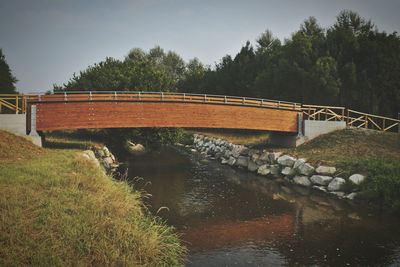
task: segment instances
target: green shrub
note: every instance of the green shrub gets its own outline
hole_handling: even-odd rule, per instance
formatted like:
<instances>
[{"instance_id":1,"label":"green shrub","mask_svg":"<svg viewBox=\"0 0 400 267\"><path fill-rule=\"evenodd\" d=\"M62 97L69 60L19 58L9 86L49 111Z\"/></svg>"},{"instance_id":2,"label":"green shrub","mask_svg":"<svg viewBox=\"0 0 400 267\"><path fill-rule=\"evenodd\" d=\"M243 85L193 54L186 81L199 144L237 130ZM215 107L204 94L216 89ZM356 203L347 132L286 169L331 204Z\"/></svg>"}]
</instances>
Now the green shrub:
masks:
<instances>
[{"instance_id":1,"label":"green shrub","mask_svg":"<svg viewBox=\"0 0 400 267\"><path fill-rule=\"evenodd\" d=\"M383 204L387 205L397 210L400 210L400 162L393 160L372 159L368 159L361 162L368 173L368 177L361 187L364 190L372 196L379 199L383 201Z\"/></svg>"}]
</instances>

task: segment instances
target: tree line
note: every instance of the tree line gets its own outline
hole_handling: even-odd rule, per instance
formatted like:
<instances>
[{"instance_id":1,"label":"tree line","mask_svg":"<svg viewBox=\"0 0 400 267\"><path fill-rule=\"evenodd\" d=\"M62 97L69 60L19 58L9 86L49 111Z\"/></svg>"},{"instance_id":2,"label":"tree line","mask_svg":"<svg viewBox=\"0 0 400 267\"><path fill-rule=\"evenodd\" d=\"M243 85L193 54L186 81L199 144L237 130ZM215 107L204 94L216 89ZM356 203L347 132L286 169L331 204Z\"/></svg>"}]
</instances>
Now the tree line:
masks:
<instances>
[{"instance_id":1,"label":"tree line","mask_svg":"<svg viewBox=\"0 0 400 267\"><path fill-rule=\"evenodd\" d=\"M278 39L268 30L261 34L253 46L248 40L234 57L226 54L215 66L206 66L195 58L186 63L177 53L170 51L165 52L159 45L146 52L138 48L132 49L123 60L108 58L74 75L68 82L61 86L55 85L54 90L130 90L153 91L172 91L254 97L300 102L306 104L331 105L343 106L365 112L393 117L400 111L400 39L396 32L390 34L379 30L372 22L351 11L345 10L338 15L333 25L327 28L322 28L314 17L307 18L291 36L283 41Z\"/></svg>"}]
</instances>

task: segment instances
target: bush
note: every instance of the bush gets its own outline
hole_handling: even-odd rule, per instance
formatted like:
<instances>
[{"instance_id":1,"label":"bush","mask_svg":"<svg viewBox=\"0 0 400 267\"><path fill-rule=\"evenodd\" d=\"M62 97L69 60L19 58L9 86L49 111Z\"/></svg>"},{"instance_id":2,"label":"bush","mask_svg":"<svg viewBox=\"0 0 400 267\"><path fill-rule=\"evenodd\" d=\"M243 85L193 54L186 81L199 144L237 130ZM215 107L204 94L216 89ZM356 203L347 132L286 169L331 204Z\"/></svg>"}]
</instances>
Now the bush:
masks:
<instances>
[{"instance_id":1,"label":"bush","mask_svg":"<svg viewBox=\"0 0 400 267\"><path fill-rule=\"evenodd\" d=\"M364 190L373 197L380 199L386 205L396 210L400 210L400 162L393 160L371 159L367 159L362 163L365 167L369 175L365 182L362 185L362 189Z\"/></svg>"}]
</instances>

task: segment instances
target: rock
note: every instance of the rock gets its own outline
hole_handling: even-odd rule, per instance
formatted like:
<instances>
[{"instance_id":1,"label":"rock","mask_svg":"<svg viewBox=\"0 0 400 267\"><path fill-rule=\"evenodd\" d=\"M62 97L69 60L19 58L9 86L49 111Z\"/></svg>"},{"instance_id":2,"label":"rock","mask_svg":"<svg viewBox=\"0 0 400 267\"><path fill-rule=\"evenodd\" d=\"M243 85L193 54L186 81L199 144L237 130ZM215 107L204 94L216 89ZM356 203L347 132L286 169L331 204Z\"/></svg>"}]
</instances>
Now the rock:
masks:
<instances>
[{"instance_id":1,"label":"rock","mask_svg":"<svg viewBox=\"0 0 400 267\"><path fill-rule=\"evenodd\" d=\"M301 165L305 164L306 160L304 159L297 159L295 163L294 164L293 168L296 169L298 169Z\"/></svg>"},{"instance_id":2,"label":"rock","mask_svg":"<svg viewBox=\"0 0 400 267\"><path fill-rule=\"evenodd\" d=\"M319 186L315 185L313 186L312 187L312 188L318 190L318 191L327 192L327 189L323 186Z\"/></svg>"},{"instance_id":3,"label":"rock","mask_svg":"<svg viewBox=\"0 0 400 267\"><path fill-rule=\"evenodd\" d=\"M282 152L270 152L272 153L268 153L268 159L270 164L275 164L278 158L281 156Z\"/></svg>"},{"instance_id":4,"label":"rock","mask_svg":"<svg viewBox=\"0 0 400 267\"><path fill-rule=\"evenodd\" d=\"M96 160L97 160L97 159L93 151L91 150L86 150L82 152L90 158L88 159Z\"/></svg>"},{"instance_id":5,"label":"rock","mask_svg":"<svg viewBox=\"0 0 400 267\"><path fill-rule=\"evenodd\" d=\"M354 212L355 213L352 213L348 214L348 218L355 220L361 220L361 218L358 214Z\"/></svg>"},{"instance_id":6,"label":"rock","mask_svg":"<svg viewBox=\"0 0 400 267\"><path fill-rule=\"evenodd\" d=\"M106 157L109 157L111 154L109 150L105 145L103 148L104 153Z\"/></svg>"},{"instance_id":7,"label":"rock","mask_svg":"<svg viewBox=\"0 0 400 267\"><path fill-rule=\"evenodd\" d=\"M216 154L215 152L215 157L216 159L220 159L223 155L221 152L217 152Z\"/></svg>"},{"instance_id":8,"label":"rock","mask_svg":"<svg viewBox=\"0 0 400 267\"><path fill-rule=\"evenodd\" d=\"M293 182L296 184L309 187L310 186L312 185L308 177L306 176L296 176L293 178Z\"/></svg>"},{"instance_id":9,"label":"rock","mask_svg":"<svg viewBox=\"0 0 400 267\"><path fill-rule=\"evenodd\" d=\"M231 151L227 149L226 151L225 149L224 156L224 157L229 159L232 155L232 152Z\"/></svg>"},{"instance_id":10,"label":"rock","mask_svg":"<svg viewBox=\"0 0 400 267\"><path fill-rule=\"evenodd\" d=\"M270 165L270 173L275 176L279 176L280 172L280 168L278 164L274 164L276 165Z\"/></svg>"},{"instance_id":11,"label":"rock","mask_svg":"<svg viewBox=\"0 0 400 267\"><path fill-rule=\"evenodd\" d=\"M230 161L228 159L222 158L221 163L222 164L226 164Z\"/></svg>"},{"instance_id":12,"label":"rock","mask_svg":"<svg viewBox=\"0 0 400 267\"><path fill-rule=\"evenodd\" d=\"M295 170L293 168L289 167L285 167L281 172L284 176L288 176L290 177L294 175L295 175Z\"/></svg>"},{"instance_id":13,"label":"rock","mask_svg":"<svg viewBox=\"0 0 400 267\"><path fill-rule=\"evenodd\" d=\"M329 176L317 175L312 175L310 179L313 184L321 185L325 186L329 184L329 183L333 178Z\"/></svg>"},{"instance_id":14,"label":"rock","mask_svg":"<svg viewBox=\"0 0 400 267\"><path fill-rule=\"evenodd\" d=\"M255 154L258 154L259 152L259 150L253 149L249 149L248 152L248 156L251 157Z\"/></svg>"},{"instance_id":15,"label":"rock","mask_svg":"<svg viewBox=\"0 0 400 267\"><path fill-rule=\"evenodd\" d=\"M97 149L96 152L99 158L102 158L106 156L103 149Z\"/></svg>"},{"instance_id":16,"label":"rock","mask_svg":"<svg viewBox=\"0 0 400 267\"><path fill-rule=\"evenodd\" d=\"M343 198L345 195L345 193L341 191L331 191L333 192L329 192L334 195L335 195L340 198Z\"/></svg>"},{"instance_id":17,"label":"rock","mask_svg":"<svg viewBox=\"0 0 400 267\"><path fill-rule=\"evenodd\" d=\"M298 166L297 170L299 173L300 174L304 175L309 176L313 174L315 170L313 166L312 167L309 163L305 163L303 164L299 166Z\"/></svg>"},{"instance_id":18,"label":"rock","mask_svg":"<svg viewBox=\"0 0 400 267\"><path fill-rule=\"evenodd\" d=\"M191 149L189 150L193 153L196 153L198 151L195 149Z\"/></svg>"},{"instance_id":19,"label":"rock","mask_svg":"<svg viewBox=\"0 0 400 267\"><path fill-rule=\"evenodd\" d=\"M236 163L236 159L235 158L231 156L228 160L227 164L231 166L232 166Z\"/></svg>"},{"instance_id":20,"label":"rock","mask_svg":"<svg viewBox=\"0 0 400 267\"><path fill-rule=\"evenodd\" d=\"M232 155L234 158L238 158L240 156L241 148L240 146L233 146L232 151Z\"/></svg>"},{"instance_id":21,"label":"rock","mask_svg":"<svg viewBox=\"0 0 400 267\"><path fill-rule=\"evenodd\" d=\"M130 141L127 141L126 143L126 147L129 152L133 155L141 155L145 153L145 147L141 144L135 144Z\"/></svg>"},{"instance_id":22,"label":"rock","mask_svg":"<svg viewBox=\"0 0 400 267\"><path fill-rule=\"evenodd\" d=\"M269 159L269 153L264 152L264 153L261 154L258 159L259 161L263 161L263 162L267 163L267 162Z\"/></svg>"},{"instance_id":23,"label":"rock","mask_svg":"<svg viewBox=\"0 0 400 267\"><path fill-rule=\"evenodd\" d=\"M240 151L240 155L245 156L247 156L249 151L249 149L247 147L243 146L242 147Z\"/></svg>"},{"instance_id":24,"label":"rock","mask_svg":"<svg viewBox=\"0 0 400 267\"><path fill-rule=\"evenodd\" d=\"M316 171L317 174L326 175L332 175L336 172L336 168L334 167L322 166L318 166L315 171Z\"/></svg>"},{"instance_id":25,"label":"rock","mask_svg":"<svg viewBox=\"0 0 400 267\"><path fill-rule=\"evenodd\" d=\"M278 164L283 165L281 166L285 166L292 167L293 166L296 160L296 159L288 155L284 155L280 157L277 160Z\"/></svg>"},{"instance_id":26,"label":"rock","mask_svg":"<svg viewBox=\"0 0 400 267\"><path fill-rule=\"evenodd\" d=\"M258 169L258 165L252 161L248 161L248 165L247 167L249 171L253 172L257 170Z\"/></svg>"},{"instance_id":27,"label":"rock","mask_svg":"<svg viewBox=\"0 0 400 267\"><path fill-rule=\"evenodd\" d=\"M235 164L238 166L247 168L249 160L250 159L246 156L239 156L237 159Z\"/></svg>"},{"instance_id":28,"label":"rock","mask_svg":"<svg viewBox=\"0 0 400 267\"><path fill-rule=\"evenodd\" d=\"M260 156L260 155L256 153L252 155L251 154L251 158L253 162L257 162Z\"/></svg>"},{"instance_id":29,"label":"rock","mask_svg":"<svg viewBox=\"0 0 400 267\"><path fill-rule=\"evenodd\" d=\"M329 183L328 188L329 191L340 191L345 184L346 182L343 178L337 177L335 178Z\"/></svg>"},{"instance_id":30,"label":"rock","mask_svg":"<svg viewBox=\"0 0 400 267\"><path fill-rule=\"evenodd\" d=\"M257 173L261 175L268 175L270 173L270 169L269 169L267 164L263 164L265 165L262 165L258 168Z\"/></svg>"},{"instance_id":31,"label":"rock","mask_svg":"<svg viewBox=\"0 0 400 267\"><path fill-rule=\"evenodd\" d=\"M354 200L357 196L357 193L353 192L349 194L344 197L348 199L350 200Z\"/></svg>"},{"instance_id":32,"label":"rock","mask_svg":"<svg viewBox=\"0 0 400 267\"><path fill-rule=\"evenodd\" d=\"M111 157L107 157L103 159L103 162L107 163L109 165L113 164L114 162Z\"/></svg>"},{"instance_id":33,"label":"rock","mask_svg":"<svg viewBox=\"0 0 400 267\"><path fill-rule=\"evenodd\" d=\"M360 174L354 174L350 176L349 179L353 184L358 185L364 181L365 180L365 176L364 176Z\"/></svg>"}]
</instances>

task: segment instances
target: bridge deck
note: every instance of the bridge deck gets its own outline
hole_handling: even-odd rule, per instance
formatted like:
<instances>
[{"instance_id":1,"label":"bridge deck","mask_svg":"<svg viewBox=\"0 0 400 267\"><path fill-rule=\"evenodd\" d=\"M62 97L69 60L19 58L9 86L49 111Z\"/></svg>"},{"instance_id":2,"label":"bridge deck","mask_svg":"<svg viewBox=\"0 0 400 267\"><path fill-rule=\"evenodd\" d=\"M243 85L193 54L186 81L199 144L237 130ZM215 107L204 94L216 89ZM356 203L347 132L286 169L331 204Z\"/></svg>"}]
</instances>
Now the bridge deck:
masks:
<instances>
[{"instance_id":1,"label":"bridge deck","mask_svg":"<svg viewBox=\"0 0 400 267\"><path fill-rule=\"evenodd\" d=\"M194 128L218 128L264 130L294 133L297 132L297 115L300 111L301 105L297 103L274 101L261 99L206 95L167 93L116 93L94 93L87 92L83 93L76 93L44 95L30 98L29 105L36 105L36 129L40 131L51 130L89 128L117 128L140 127L171 127Z\"/></svg>"}]
</instances>

